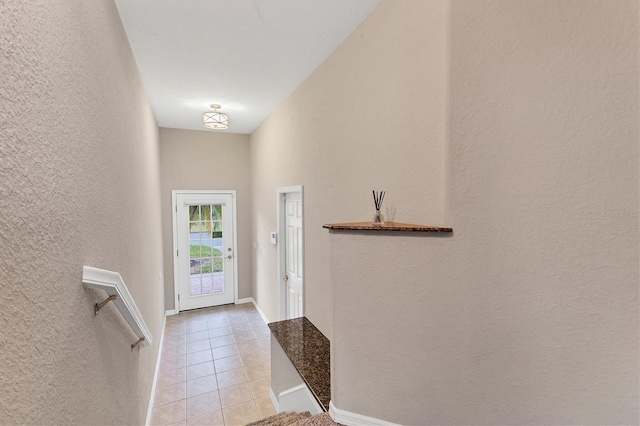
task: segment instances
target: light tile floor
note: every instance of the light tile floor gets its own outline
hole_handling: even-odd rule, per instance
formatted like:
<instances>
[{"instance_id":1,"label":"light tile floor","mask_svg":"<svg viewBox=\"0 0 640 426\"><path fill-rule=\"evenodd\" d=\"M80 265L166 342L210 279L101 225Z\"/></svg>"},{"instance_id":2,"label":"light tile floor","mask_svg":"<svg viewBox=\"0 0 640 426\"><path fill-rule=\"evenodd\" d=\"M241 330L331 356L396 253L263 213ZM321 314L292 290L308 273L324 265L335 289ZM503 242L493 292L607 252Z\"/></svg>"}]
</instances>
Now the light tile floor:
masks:
<instances>
[{"instance_id":1,"label":"light tile floor","mask_svg":"<svg viewBox=\"0 0 640 426\"><path fill-rule=\"evenodd\" d=\"M153 425L242 425L275 414L275 410L269 399L270 379L270 331L252 304L241 304L210 308L186 312L167 318L159 373L151 421Z\"/></svg>"}]
</instances>

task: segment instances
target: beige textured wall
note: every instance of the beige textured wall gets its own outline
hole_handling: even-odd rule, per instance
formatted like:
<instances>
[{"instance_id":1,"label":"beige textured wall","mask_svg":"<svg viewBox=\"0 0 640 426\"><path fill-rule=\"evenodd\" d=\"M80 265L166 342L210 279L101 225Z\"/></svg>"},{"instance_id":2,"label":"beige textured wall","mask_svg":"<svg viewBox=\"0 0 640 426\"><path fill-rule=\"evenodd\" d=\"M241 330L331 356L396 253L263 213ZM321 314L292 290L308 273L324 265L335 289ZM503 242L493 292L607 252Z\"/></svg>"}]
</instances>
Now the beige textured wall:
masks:
<instances>
[{"instance_id":1,"label":"beige textured wall","mask_svg":"<svg viewBox=\"0 0 640 426\"><path fill-rule=\"evenodd\" d=\"M266 238L267 230L275 228L275 186L305 184L307 302L309 318L332 338L332 402L340 409L405 424L637 424L639 395L638 222L634 210L638 204L638 1L569 2L565 1L504 2L472 0L450 2L383 2L323 65L251 136L257 253L254 262L255 295L265 312L275 316L274 277L275 253ZM365 220L371 214L371 187L389 190L385 205L397 208L397 220L454 227L452 237L330 234L319 228L323 222Z\"/></svg>"},{"instance_id":2,"label":"beige textured wall","mask_svg":"<svg viewBox=\"0 0 640 426\"><path fill-rule=\"evenodd\" d=\"M175 189L188 190L236 190L236 201L238 225L238 245L236 252L238 260L238 298L252 297L251 278L251 187L249 163L249 135L160 128L160 158L163 243L164 250L165 298L166 310L175 309L175 303L173 260L173 231L171 210L172 204L171 191Z\"/></svg>"},{"instance_id":3,"label":"beige textured wall","mask_svg":"<svg viewBox=\"0 0 640 426\"><path fill-rule=\"evenodd\" d=\"M632 216L610 217L607 212L634 209L638 202L638 2L484 2L475 0L453 2L451 12L450 138L447 149L448 206L446 220L456 233L449 239L339 235L332 240L334 299L334 403L340 408L405 424L638 424L638 226ZM391 258L378 249L383 243Z\"/></svg>"},{"instance_id":4,"label":"beige textured wall","mask_svg":"<svg viewBox=\"0 0 640 426\"><path fill-rule=\"evenodd\" d=\"M388 190L383 209L394 213L396 221L442 224L444 204L444 160L446 73L445 28L440 19L445 3L439 2L401 2L380 5L307 80L251 135L251 160L254 201L254 296L270 320L277 320L276 248L269 242L269 231L276 230L276 187L304 184L305 231L305 314L328 338L332 337L332 309L329 233L321 227L324 223L369 220L374 210L371 190ZM412 15L418 15L427 19L406 19Z\"/></svg>"},{"instance_id":5,"label":"beige textured wall","mask_svg":"<svg viewBox=\"0 0 640 426\"><path fill-rule=\"evenodd\" d=\"M0 242L0 390L0 424L143 424L146 414L161 334L164 310L160 226L157 127L115 6L112 1L6 1L0 2L0 52ZM81 282L83 264L121 272L153 336L153 346L130 351L136 337L112 303L94 317L93 304L105 297L104 292L84 289Z\"/></svg>"}]
</instances>

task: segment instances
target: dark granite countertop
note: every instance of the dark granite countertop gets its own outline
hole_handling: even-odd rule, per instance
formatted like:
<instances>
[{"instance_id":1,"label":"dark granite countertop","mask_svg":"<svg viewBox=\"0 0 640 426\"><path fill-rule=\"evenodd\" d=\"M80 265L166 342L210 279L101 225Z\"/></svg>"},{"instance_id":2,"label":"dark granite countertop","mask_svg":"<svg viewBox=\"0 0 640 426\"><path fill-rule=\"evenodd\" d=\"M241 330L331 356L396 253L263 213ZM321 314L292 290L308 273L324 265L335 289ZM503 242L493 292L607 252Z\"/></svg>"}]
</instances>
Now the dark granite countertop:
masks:
<instances>
[{"instance_id":1,"label":"dark granite countertop","mask_svg":"<svg viewBox=\"0 0 640 426\"><path fill-rule=\"evenodd\" d=\"M328 412L331 396L330 367L330 341L305 317L269 323L268 325L271 331L311 391L322 406Z\"/></svg>"}]
</instances>

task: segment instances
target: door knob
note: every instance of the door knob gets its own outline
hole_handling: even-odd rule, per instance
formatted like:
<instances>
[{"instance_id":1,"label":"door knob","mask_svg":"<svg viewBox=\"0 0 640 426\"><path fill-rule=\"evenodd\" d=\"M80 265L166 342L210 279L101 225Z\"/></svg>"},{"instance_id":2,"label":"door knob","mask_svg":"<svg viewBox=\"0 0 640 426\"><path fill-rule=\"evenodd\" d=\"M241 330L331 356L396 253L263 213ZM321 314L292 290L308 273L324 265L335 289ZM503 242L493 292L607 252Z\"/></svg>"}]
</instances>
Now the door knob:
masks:
<instances>
[{"instance_id":1,"label":"door knob","mask_svg":"<svg viewBox=\"0 0 640 426\"><path fill-rule=\"evenodd\" d=\"M229 259L232 259L232 255L229 255L225 258Z\"/></svg>"},{"instance_id":2,"label":"door knob","mask_svg":"<svg viewBox=\"0 0 640 426\"><path fill-rule=\"evenodd\" d=\"M283 277L285 282L287 282L289 278L287 274L286 273L284 277Z\"/></svg>"}]
</instances>

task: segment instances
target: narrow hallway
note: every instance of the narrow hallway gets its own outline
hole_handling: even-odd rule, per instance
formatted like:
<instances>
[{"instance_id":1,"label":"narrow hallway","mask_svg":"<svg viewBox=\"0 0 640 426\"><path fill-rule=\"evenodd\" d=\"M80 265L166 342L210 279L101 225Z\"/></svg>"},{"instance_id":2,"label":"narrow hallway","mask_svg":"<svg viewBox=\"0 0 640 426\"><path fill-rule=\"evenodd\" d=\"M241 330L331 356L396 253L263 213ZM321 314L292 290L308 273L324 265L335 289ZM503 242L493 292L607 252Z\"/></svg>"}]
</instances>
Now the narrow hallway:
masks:
<instances>
[{"instance_id":1,"label":"narrow hallway","mask_svg":"<svg viewBox=\"0 0 640 426\"><path fill-rule=\"evenodd\" d=\"M152 416L152 425L242 425L275 414L275 410L269 399L270 379L270 330L252 304L229 305L186 312L167 318L160 366Z\"/></svg>"}]
</instances>

